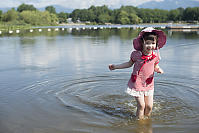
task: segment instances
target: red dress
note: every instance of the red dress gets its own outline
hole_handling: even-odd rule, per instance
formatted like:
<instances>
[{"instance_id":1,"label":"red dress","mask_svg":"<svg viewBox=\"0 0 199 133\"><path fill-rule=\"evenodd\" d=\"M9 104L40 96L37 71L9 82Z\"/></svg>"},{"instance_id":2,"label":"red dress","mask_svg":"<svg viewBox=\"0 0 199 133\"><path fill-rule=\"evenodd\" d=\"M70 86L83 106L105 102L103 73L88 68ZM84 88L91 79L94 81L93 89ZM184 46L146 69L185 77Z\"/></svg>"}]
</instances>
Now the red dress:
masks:
<instances>
[{"instance_id":1,"label":"red dress","mask_svg":"<svg viewBox=\"0 0 199 133\"><path fill-rule=\"evenodd\" d=\"M152 54L145 56L147 55L143 55L141 51L133 51L131 54L131 59L134 63L133 71L130 79L128 83L128 87L135 90L136 91L144 91L153 90L154 88L154 66L159 63L159 57L157 53L152 52Z\"/></svg>"}]
</instances>

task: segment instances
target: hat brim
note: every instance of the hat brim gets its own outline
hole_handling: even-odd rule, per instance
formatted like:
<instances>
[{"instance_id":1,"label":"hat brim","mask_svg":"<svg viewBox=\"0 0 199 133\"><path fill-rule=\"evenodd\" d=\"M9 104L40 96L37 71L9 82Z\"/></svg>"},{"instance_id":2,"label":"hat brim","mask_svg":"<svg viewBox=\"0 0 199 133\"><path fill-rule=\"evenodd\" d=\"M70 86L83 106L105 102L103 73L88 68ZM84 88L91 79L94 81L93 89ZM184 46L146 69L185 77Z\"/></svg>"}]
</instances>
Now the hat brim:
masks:
<instances>
[{"instance_id":1,"label":"hat brim","mask_svg":"<svg viewBox=\"0 0 199 133\"><path fill-rule=\"evenodd\" d=\"M163 47L166 43L166 36L164 32L160 30L152 29L154 30L145 31L147 30L142 30L137 38L134 39L133 42L134 49L137 50L142 51L142 36L143 36L145 32L153 32L157 34L158 38L158 47L159 49ZM157 51L157 48L156 49Z\"/></svg>"}]
</instances>

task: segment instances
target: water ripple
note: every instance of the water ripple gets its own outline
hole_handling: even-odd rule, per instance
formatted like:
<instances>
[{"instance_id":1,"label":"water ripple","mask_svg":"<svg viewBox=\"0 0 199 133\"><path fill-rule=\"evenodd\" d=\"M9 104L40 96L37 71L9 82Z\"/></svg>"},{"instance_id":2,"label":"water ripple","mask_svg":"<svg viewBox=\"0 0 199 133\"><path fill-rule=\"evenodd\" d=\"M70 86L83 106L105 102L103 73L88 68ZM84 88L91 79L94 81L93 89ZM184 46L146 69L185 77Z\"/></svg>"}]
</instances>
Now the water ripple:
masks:
<instances>
[{"instance_id":1,"label":"water ripple","mask_svg":"<svg viewBox=\"0 0 199 133\"><path fill-rule=\"evenodd\" d=\"M100 75L74 79L68 80L64 77L60 77L55 79L40 81L37 82L20 89L20 92L28 92L32 94L37 94L37 96L45 97L47 102L49 97L55 97L54 102L57 103L56 100L58 100L60 105L72 110L77 113L79 112L88 114L92 116L103 115L111 119L113 119L112 124L116 119L117 121L120 119L127 120L135 117L136 107L136 103L133 97L125 94L126 84L128 80L129 75L125 73L121 73L110 76L106 75ZM195 118L198 114L198 107L193 104L198 98L199 93L195 85L190 85L186 83L175 81L171 78L167 76L167 80L159 79L155 84L155 88L154 107L152 116L153 120L157 121L161 121L165 123L174 123Z\"/></svg>"}]
</instances>

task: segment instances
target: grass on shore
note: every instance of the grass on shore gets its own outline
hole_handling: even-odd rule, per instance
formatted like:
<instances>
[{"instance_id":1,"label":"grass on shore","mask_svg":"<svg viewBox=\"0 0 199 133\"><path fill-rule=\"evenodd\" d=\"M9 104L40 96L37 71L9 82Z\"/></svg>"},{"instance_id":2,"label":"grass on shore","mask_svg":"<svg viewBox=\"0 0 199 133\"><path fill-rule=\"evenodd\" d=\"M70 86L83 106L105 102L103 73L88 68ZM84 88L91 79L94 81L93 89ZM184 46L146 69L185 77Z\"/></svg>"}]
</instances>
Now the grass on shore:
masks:
<instances>
[{"instance_id":1,"label":"grass on shore","mask_svg":"<svg viewBox=\"0 0 199 133\"><path fill-rule=\"evenodd\" d=\"M24 29L29 29L33 26L29 25L25 24L26 25L22 24L21 25L17 24L14 24L4 23L0 23L0 31L7 31L11 30Z\"/></svg>"}]
</instances>

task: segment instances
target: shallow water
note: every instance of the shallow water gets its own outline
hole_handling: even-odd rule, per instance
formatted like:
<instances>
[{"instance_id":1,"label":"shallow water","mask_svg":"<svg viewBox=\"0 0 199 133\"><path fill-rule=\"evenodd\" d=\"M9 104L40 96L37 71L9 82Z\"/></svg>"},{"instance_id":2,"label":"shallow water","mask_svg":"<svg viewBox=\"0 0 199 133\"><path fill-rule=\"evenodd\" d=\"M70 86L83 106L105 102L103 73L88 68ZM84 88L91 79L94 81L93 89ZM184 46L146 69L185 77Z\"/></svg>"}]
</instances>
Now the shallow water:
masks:
<instances>
[{"instance_id":1,"label":"shallow water","mask_svg":"<svg viewBox=\"0 0 199 133\"><path fill-rule=\"evenodd\" d=\"M132 49L132 40L140 31L126 28L124 29L72 30L44 32L23 33L12 35L2 35L0 38L0 60L1 58L0 70L0 132L5 133L21 133L25 132L32 133L61 133L70 132L89 133L91 132L100 133L104 132L109 133L125 133L142 132L146 133L159 132L163 133L174 132L185 132L196 133L199 129L199 73L198 69L199 63L199 31L187 32L164 31L167 35L168 39L166 46L160 50L162 59L160 65L166 73L162 75L155 74L155 92L153 113L151 118L143 121L137 121L135 118L136 105L135 100L124 92L132 70L132 68L113 71L109 71L107 67L109 63L121 63L128 60Z\"/></svg>"}]
</instances>

